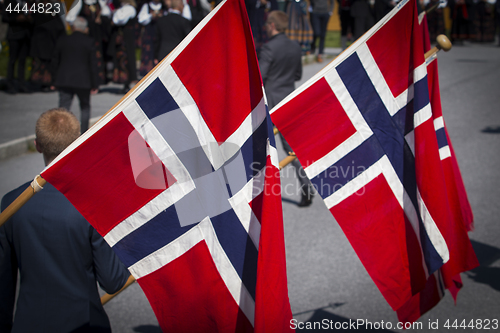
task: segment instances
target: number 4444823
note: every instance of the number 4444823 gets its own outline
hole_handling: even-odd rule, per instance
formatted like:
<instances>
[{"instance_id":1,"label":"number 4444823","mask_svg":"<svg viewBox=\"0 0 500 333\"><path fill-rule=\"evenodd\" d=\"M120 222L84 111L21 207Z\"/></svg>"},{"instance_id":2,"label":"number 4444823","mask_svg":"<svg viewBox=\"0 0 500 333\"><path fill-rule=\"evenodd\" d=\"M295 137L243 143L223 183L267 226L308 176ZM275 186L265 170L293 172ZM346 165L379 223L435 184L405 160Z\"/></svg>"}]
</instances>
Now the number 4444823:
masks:
<instances>
[{"instance_id":1,"label":"number 4444823","mask_svg":"<svg viewBox=\"0 0 500 333\"><path fill-rule=\"evenodd\" d=\"M39 13L54 14L52 15L58 14L61 10L61 3L53 3L47 2L49 3L34 3L30 5L26 3L21 7L21 3L17 3L12 9L12 3L9 3L5 10L7 12L12 13L12 12L29 14L27 13Z\"/></svg>"},{"instance_id":2,"label":"number 4444823","mask_svg":"<svg viewBox=\"0 0 500 333\"><path fill-rule=\"evenodd\" d=\"M452 320L448 319L443 326L448 329L472 329L497 330L499 327L499 319L472 319L469 321L465 320L459 321L458 319Z\"/></svg>"}]
</instances>

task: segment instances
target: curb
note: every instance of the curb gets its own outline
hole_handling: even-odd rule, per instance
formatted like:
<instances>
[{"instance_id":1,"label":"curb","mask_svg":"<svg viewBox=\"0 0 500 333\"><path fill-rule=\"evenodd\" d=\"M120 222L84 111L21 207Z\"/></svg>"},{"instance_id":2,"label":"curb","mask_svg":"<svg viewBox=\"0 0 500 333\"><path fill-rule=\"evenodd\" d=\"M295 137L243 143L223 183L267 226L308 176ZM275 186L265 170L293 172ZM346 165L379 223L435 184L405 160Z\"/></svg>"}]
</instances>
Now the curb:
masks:
<instances>
[{"instance_id":1,"label":"curb","mask_svg":"<svg viewBox=\"0 0 500 333\"><path fill-rule=\"evenodd\" d=\"M26 153L31 153L36 152L36 147L35 149L34 141L36 137L34 133L33 135L28 136L17 139L1 144L0 145L0 162L4 160L22 155ZM97 122L101 117L95 117L90 119L89 125L91 126Z\"/></svg>"},{"instance_id":2,"label":"curb","mask_svg":"<svg viewBox=\"0 0 500 333\"><path fill-rule=\"evenodd\" d=\"M34 144L35 134L29 136L10 141L2 144L0 144L0 161L13 157L21 155L28 152L35 152L36 150Z\"/></svg>"}]
</instances>

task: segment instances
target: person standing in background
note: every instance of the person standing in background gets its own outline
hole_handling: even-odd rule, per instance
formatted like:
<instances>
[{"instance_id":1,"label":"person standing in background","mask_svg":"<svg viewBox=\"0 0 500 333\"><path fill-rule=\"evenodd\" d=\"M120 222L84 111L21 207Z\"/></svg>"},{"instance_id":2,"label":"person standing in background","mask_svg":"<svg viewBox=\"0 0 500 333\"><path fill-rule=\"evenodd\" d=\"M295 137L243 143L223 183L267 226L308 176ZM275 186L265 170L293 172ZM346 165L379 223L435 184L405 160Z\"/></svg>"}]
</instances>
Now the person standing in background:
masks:
<instances>
[{"instance_id":1,"label":"person standing in background","mask_svg":"<svg viewBox=\"0 0 500 333\"><path fill-rule=\"evenodd\" d=\"M6 38L9 45L9 59L7 67L7 93L14 94L18 92L29 92L29 89L26 84L25 79L26 74L25 69L26 59L30 50L31 31L33 26L33 18L29 13L23 12L7 11L6 8L14 8L18 5L22 8L27 2L23 0L6 0L4 4L3 3L4 9L2 15L2 21L8 24L8 28ZM17 86L14 80L14 72L16 63L17 61Z\"/></svg>"},{"instance_id":2,"label":"person standing in background","mask_svg":"<svg viewBox=\"0 0 500 333\"><path fill-rule=\"evenodd\" d=\"M475 38L475 35L472 22L473 22L475 14L474 9L474 0L451 0L447 3L450 8L450 15L452 20L451 39L452 43L457 46L463 45L464 41L469 41Z\"/></svg>"},{"instance_id":3,"label":"person standing in background","mask_svg":"<svg viewBox=\"0 0 500 333\"><path fill-rule=\"evenodd\" d=\"M275 0L245 0L245 3L249 20L251 26L254 43L257 55L258 56L260 52L262 45L268 40L265 28L266 20L269 11L278 10L278 2Z\"/></svg>"},{"instance_id":4,"label":"person standing in background","mask_svg":"<svg viewBox=\"0 0 500 333\"><path fill-rule=\"evenodd\" d=\"M114 66L113 75L113 81L117 83L125 83L121 93L127 93L130 89L130 85L137 83L137 73L135 49L136 47L135 30L136 14L136 4L134 0L120 0L121 6L113 12L112 23L114 27L110 43L108 47L108 53L112 54Z\"/></svg>"},{"instance_id":5,"label":"person standing in background","mask_svg":"<svg viewBox=\"0 0 500 333\"><path fill-rule=\"evenodd\" d=\"M157 37L155 47L155 64L162 60L166 56L188 35L191 30L191 22L182 16L184 5L182 0L171 0L172 8L169 9L168 15L162 17L158 19L156 27L156 35Z\"/></svg>"},{"instance_id":6,"label":"person standing in background","mask_svg":"<svg viewBox=\"0 0 500 333\"><path fill-rule=\"evenodd\" d=\"M88 23L88 35L94 39L94 44L96 55L97 66L98 72L98 85L105 84L105 75L103 54L103 50L102 46L104 38L103 34L102 23L102 8L98 0L83 0L83 4L82 9L79 16L80 16L86 19Z\"/></svg>"},{"instance_id":7,"label":"person standing in background","mask_svg":"<svg viewBox=\"0 0 500 333\"><path fill-rule=\"evenodd\" d=\"M440 5L431 11L426 13L427 20L429 32L429 36L431 43L435 42L438 35L445 33L445 26L444 19L443 10ZM441 2L438 0L431 0L425 5L424 10L428 10L436 5Z\"/></svg>"},{"instance_id":8,"label":"person standing in background","mask_svg":"<svg viewBox=\"0 0 500 333\"><path fill-rule=\"evenodd\" d=\"M60 37L66 35L66 31L65 26L61 17L62 11L55 15L46 11L38 11L33 14L34 20L34 27L30 50L30 54L33 59L31 75L31 82L37 85L42 91L49 92L52 80L50 64L52 59L53 52L57 42ZM44 8L58 4L61 6L59 2L47 0L43 0L37 4L43 4Z\"/></svg>"},{"instance_id":9,"label":"person standing in background","mask_svg":"<svg viewBox=\"0 0 500 333\"><path fill-rule=\"evenodd\" d=\"M337 0L339 7L339 15L341 26L341 49L344 50L347 48L347 40L353 42L354 20L350 13L351 8L351 4L352 0Z\"/></svg>"},{"instance_id":10,"label":"person standing in background","mask_svg":"<svg viewBox=\"0 0 500 333\"><path fill-rule=\"evenodd\" d=\"M374 10L375 22L377 22L381 19L393 9L396 3L396 2L392 0L375 0L374 5Z\"/></svg>"},{"instance_id":11,"label":"person standing in background","mask_svg":"<svg viewBox=\"0 0 500 333\"><path fill-rule=\"evenodd\" d=\"M360 37L374 25L374 19L373 10L368 0L352 0L351 7L351 15L354 20L354 40L356 40Z\"/></svg>"},{"instance_id":12,"label":"person standing in background","mask_svg":"<svg viewBox=\"0 0 500 333\"><path fill-rule=\"evenodd\" d=\"M285 32L288 27L288 18L287 14L281 11L271 11L268 16L266 23L266 29L269 39L269 41L263 45L259 57L259 65L267 99L268 105L270 110L289 94L295 90L295 81L301 80L302 74L302 51L300 45L295 41L290 40L286 35ZM313 189L311 184L298 160L296 158L292 163L296 171L300 186L301 200L298 205L302 207L308 206L312 203ZM283 147L287 153L292 151L290 147L280 132Z\"/></svg>"},{"instance_id":13,"label":"person standing in background","mask_svg":"<svg viewBox=\"0 0 500 333\"><path fill-rule=\"evenodd\" d=\"M139 73L141 76L145 76L154 66L154 49L155 41L157 37L156 32L156 23L159 18L168 13L168 8L159 0L152 0L143 5L138 15L138 22L144 27L141 42L141 59Z\"/></svg>"},{"instance_id":14,"label":"person standing in background","mask_svg":"<svg viewBox=\"0 0 500 333\"><path fill-rule=\"evenodd\" d=\"M210 12L211 8L211 7L207 0L186 0L184 4L185 6L189 7L189 8L191 15L191 19L190 17L192 28L193 28L202 21L205 16Z\"/></svg>"},{"instance_id":15,"label":"person standing in background","mask_svg":"<svg viewBox=\"0 0 500 333\"><path fill-rule=\"evenodd\" d=\"M313 31L310 24L308 16L307 6L307 2L304 0L295 1L297 0L286 1L286 12L289 18L289 23L287 31L286 29L286 34L289 39L298 42L302 49L302 54L310 54L311 44L313 40Z\"/></svg>"},{"instance_id":16,"label":"person standing in background","mask_svg":"<svg viewBox=\"0 0 500 333\"><path fill-rule=\"evenodd\" d=\"M324 58L324 53L325 39L329 20L333 12L334 6L334 0L311 0L311 14L312 12L311 21L312 25L314 34L313 41L311 45L311 53L314 54L316 50L316 42L319 38L319 40L317 59L318 62L322 62Z\"/></svg>"},{"instance_id":17,"label":"person standing in background","mask_svg":"<svg viewBox=\"0 0 500 333\"><path fill-rule=\"evenodd\" d=\"M81 17L77 17L73 23L73 34L62 37L56 45L51 65L54 79L52 90L56 88L59 92L59 107L70 110L74 94L78 97L81 115L81 132L84 133L89 127L90 114L91 110L90 101L90 95L97 93L98 87L98 75L96 54L94 44L94 38L87 36L88 30L87 21Z\"/></svg>"}]
</instances>

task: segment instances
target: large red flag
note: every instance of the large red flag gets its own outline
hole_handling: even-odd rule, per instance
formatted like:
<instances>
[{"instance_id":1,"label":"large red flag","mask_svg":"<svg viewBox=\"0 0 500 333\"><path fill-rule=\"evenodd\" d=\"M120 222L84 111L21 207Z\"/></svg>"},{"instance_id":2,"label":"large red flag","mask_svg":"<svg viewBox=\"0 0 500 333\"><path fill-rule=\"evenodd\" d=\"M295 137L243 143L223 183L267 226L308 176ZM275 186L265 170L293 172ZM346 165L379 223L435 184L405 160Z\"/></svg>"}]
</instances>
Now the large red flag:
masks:
<instances>
[{"instance_id":1,"label":"large red flag","mask_svg":"<svg viewBox=\"0 0 500 333\"><path fill-rule=\"evenodd\" d=\"M449 258L449 250L445 240L437 225L441 223L448 225L452 219L447 200L447 193L431 111L422 38L417 16L415 0L406 0L399 3L394 10L324 69L289 96L271 111L273 121L295 152L306 173L341 227L373 280L393 309L397 310L425 288L426 284Z\"/></svg>"},{"instance_id":2,"label":"large red flag","mask_svg":"<svg viewBox=\"0 0 500 333\"><path fill-rule=\"evenodd\" d=\"M270 118L268 114L245 6L242 0L226 0L214 9L177 48L156 67L124 100L65 151L42 173L42 177L59 189L109 243L140 284L152 306L162 329L166 332L278 332L290 330L291 311L288 298L283 227L277 154Z\"/></svg>"}]
</instances>

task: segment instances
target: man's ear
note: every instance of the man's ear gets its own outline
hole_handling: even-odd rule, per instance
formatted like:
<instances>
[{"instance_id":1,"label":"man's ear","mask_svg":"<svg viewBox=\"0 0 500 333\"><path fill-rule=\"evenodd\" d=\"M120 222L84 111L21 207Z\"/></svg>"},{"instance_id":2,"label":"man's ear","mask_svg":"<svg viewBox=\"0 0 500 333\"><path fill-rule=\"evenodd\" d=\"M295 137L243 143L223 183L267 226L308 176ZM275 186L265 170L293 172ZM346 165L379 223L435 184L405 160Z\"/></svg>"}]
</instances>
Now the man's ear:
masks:
<instances>
[{"instance_id":1,"label":"man's ear","mask_svg":"<svg viewBox=\"0 0 500 333\"><path fill-rule=\"evenodd\" d=\"M35 138L34 142L36 149L39 153L43 153L42 149L36 140Z\"/></svg>"}]
</instances>

